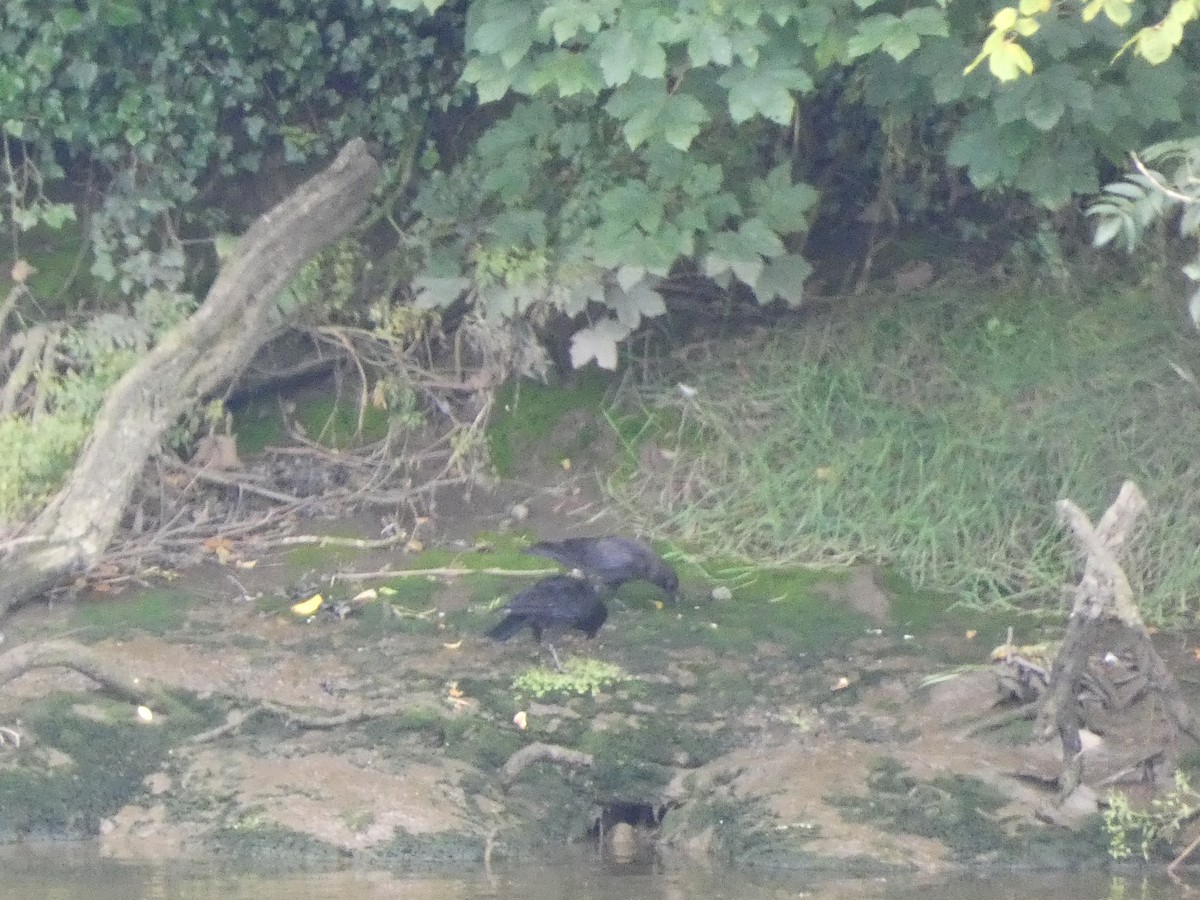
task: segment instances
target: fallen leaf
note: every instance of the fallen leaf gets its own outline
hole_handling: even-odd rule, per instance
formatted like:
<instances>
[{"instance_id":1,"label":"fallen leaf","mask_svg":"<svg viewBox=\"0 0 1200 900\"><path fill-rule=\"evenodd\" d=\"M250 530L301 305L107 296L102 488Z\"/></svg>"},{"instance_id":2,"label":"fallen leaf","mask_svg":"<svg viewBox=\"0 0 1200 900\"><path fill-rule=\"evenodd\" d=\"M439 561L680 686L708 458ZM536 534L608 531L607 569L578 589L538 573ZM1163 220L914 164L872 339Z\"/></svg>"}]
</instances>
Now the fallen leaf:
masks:
<instances>
[{"instance_id":1,"label":"fallen leaf","mask_svg":"<svg viewBox=\"0 0 1200 900\"><path fill-rule=\"evenodd\" d=\"M235 561L235 566L242 569L254 569L257 565L258 560L243 560L239 559Z\"/></svg>"},{"instance_id":2,"label":"fallen leaf","mask_svg":"<svg viewBox=\"0 0 1200 900\"><path fill-rule=\"evenodd\" d=\"M24 259L18 259L14 263L11 269L10 274L11 280L17 284L23 284L38 270Z\"/></svg>"},{"instance_id":3,"label":"fallen leaf","mask_svg":"<svg viewBox=\"0 0 1200 900\"><path fill-rule=\"evenodd\" d=\"M377 589L380 596L388 596L388 597L397 595L398 591L395 589L387 586L383 586Z\"/></svg>"},{"instance_id":4,"label":"fallen leaf","mask_svg":"<svg viewBox=\"0 0 1200 900\"><path fill-rule=\"evenodd\" d=\"M448 693L449 697L457 699L465 696L463 691L458 686L457 682L452 682L449 687Z\"/></svg>"},{"instance_id":5,"label":"fallen leaf","mask_svg":"<svg viewBox=\"0 0 1200 900\"><path fill-rule=\"evenodd\" d=\"M405 552L417 553L421 552L426 548L423 542L415 538L408 541L405 546Z\"/></svg>"},{"instance_id":6,"label":"fallen leaf","mask_svg":"<svg viewBox=\"0 0 1200 900\"><path fill-rule=\"evenodd\" d=\"M136 713L138 720L144 723L149 723L153 721L154 715L153 711L147 707L140 704L136 709Z\"/></svg>"},{"instance_id":7,"label":"fallen leaf","mask_svg":"<svg viewBox=\"0 0 1200 900\"><path fill-rule=\"evenodd\" d=\"M974 629L970 629L965 632L965 639L969 641L975 639L977 635L977 631Z\"/></svg>"},{"instance_id":8,"label":"fallen leaf","mask_svg":"<svg viewBox=\"0 0 1200 900\"><path fill-rule=\"evenodd\" d=\"M526 712L522 710L517 712L514 716L512 721L518 729L523 731L527 729L528 723L528 717Z\"/></svg>"},{"instance_id":9,"label":"fallen leaf","mask_svg":"<svg viewBox=\"0 0 1200 900\"><path fill-rule=\"evenodd\" d=\"M380 593L375 589L366 589L351 598L351 602L369 602L377 599Z\"/></svg>"},{"instance_id":10,"label":"fallen leaf","mask_svg":"<svg viewBox=\"0 0 1200 900\"><path fill-rule=\"evenodd\" d=\"M832 691L840 691L849 687L851 683L850 679L845 676L841 676L830 689Z\"/></svg>"},{"instance_id":11,"label":"fallen leaf","mask_svg":"<svg viewBox=\"0 0 1200 900\"><path fill-rule=\"evenodd\" d=\"M564 471L570 471L572 468L572 462L570 458L563 458L560 464Z\"/></svg>"},{"instance_id":12,"label":"fallen leaf","mask_svg":"<svg viewBox=\"0 0 1200 900\"><path fill-rule=\"evenodd\" d=\"M448 650L457 650L462 646L463 642L461 639L459 641L452 643L443 643L443 647Z\"/></svg>"},{"instance_id":13,"label":"fallen leaf","mask_svg":"<svg viewBox=\"0 0 1200 900\"><path fill-rule=\"evenodd\" d=\"M298 602L291 607L291 611L298 616L307 617L315 614L325 600L321 594L317 594L306 600Z\"/></svg>"}]
</instances>

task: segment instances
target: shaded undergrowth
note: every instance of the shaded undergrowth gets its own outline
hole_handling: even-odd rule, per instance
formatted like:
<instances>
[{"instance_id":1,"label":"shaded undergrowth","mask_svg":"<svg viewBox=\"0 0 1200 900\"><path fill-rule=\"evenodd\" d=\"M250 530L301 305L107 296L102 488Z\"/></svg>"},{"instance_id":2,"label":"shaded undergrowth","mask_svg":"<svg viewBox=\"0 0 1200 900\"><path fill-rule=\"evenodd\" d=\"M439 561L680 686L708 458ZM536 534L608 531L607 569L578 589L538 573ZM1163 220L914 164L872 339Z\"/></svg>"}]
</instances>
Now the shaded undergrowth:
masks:
<instances>
[{"instance_id":1,"label":"shaded undergrowth","mask_svg":"<svg viewBox=\"0 0 1200 900\"><path fill-rule=\"evenodd\" d=\"M1057 608L1064 584L1074 580L1075 559L1056 521L1055 502L1066 496L1097 518L1125 479L1135 479L1151 503L1145 529L1130 551L1127 569L1149 618L1170 623L1194 612L1191 587L1200 575L1200 466L1195 465L1200 419L1189 413L1199 396L1191 373L1200 372L1200 351L1175 305L1106 290L1084 296L986 296L967 286L850 311L721 346L708 361L674 373L689 389L665 382L641 390L637 399L656 426L655 441L671 449L659 460L611 483L614 495L632 517L676 534L705 552L774 564L845 563L856 559L888 564L915 584L979 603L1020 600Z\"/></svg>"}]
</instances>

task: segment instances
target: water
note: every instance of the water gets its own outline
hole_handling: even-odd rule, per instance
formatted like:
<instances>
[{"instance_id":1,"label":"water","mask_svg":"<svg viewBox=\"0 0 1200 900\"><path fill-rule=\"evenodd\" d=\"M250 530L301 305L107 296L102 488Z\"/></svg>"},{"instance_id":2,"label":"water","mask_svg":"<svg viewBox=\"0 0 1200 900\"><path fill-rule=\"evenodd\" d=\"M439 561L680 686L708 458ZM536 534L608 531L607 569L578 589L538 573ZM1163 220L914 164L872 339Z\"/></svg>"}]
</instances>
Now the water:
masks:
<instances>
[{"instance_id":1,"label":"water","mask_svg":"<svg viewBox=\"0 0 1200 900\"><path fill-rule=\"evenodd\" d=\"M549 864L447 875L415 875L395 872L363 871L265 873L227 867L218 861L156 864L120 862L101 858L95 845L50 844L0 847L0 900L210 900L334 900L402 897L406 900L466 900L519 897L523 900L593 900L701 898L705 900L780 900L784 898L845 898L851 900L1036 900L1050 896L1058 900L1163 900L1180 896L1181 889L1164 878L1115 878L1099 873L1010 876L933 881L913 878L828 881L791 873L712 869L693 863L684 865L622 866L603 863L588 851L566 852Z\"/></svg>"}]
</instances>

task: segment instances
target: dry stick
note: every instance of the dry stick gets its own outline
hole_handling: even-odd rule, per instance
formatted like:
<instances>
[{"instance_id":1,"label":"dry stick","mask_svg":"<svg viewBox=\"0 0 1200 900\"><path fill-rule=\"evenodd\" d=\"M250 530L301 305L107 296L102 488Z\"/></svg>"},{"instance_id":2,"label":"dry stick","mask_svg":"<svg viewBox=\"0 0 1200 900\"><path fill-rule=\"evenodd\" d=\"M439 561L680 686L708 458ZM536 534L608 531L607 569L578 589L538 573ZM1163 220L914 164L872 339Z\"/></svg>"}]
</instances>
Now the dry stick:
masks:
<instances>
[{"instance_id":1,"label":"dry stick","mask_svg":"<svg viewBox=\"0 0 1200 900\"><path fill-rule=\"evenodd\" d=\"M339 573L331 576L331 584L340 581L360 581L387 578L426 577L446 577L484 574L488 575L522 577L529 576L544 576L562 572L557 568L523 569L515 570L495 567L485 568L462 568L442 567L438 568L413 570L381 570L372 572L350 573Z\"/></svg>"},{"instance_id":2,"label":"dry stick","mask_svg":"<svg viewBox=\"0 0 1200 900\"><path fill-rule=\"evenodd\" d=\"M193 480L197 480L226 487L234 487L241 491L257 495L278 502L288 504L299 504L315 498L302 498L265 488L259 487L234 477L222 474L214 470L197 468L183 463L170 463L171 468L176 468L192 476Z\"/></svg>"},{"instance_id":3,"label":"dry stick","mask_svg":"<svg viewBox=\"0 0 1200 900\"><path fill-rule=\"evenodd\" d=\"M295 535L271 539L255 540L253 546L273 549L288 546L315 544L322 547L345 547L357 549L377 549L389 547L407 540L407 536L403 534L398 534L387 538L373 539L348 538L323 535Z\"/></svg>"}]
</instances>

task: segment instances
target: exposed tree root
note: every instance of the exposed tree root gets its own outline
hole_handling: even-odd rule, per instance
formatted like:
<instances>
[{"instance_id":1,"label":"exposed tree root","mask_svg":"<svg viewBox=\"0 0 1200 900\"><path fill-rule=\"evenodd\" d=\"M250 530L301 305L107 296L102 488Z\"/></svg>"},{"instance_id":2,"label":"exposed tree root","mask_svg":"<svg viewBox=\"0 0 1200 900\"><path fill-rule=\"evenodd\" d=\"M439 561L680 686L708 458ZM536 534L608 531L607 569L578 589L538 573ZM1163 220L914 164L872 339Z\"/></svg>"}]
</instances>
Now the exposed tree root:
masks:
<instances>
[{"instance_id":1,"label":"exposed tree root","mask_svg":"<svg viewBox=\"0 0 1200 900\"><path fill-rule=\"evenodd\" d=\"M526 768L539 762L548 761L571 768L591 768L595 765L593 755L579 751L571 750L560 746L540 743L531 744L514 753L506 762L501 771L500 785L506 790L517 780Z\"/></svg>"},{"instance_id":2,"label":"exposed tree root","mask_svg":"<svg viewBox=\"0 0 1200 900\"><path fill-rule=\"evenodd\" d=\"M1138 660L1137 669L1146 675L1147 688L1159 695L1171 726L1200 741L1200 731L1176 683L1156 651L1136 605L1128 579L1117 561L1117 554L1128 539L1135 522L1146 507L1146 501L1134 482L1125 482L1117 498L1095 526L1073 501L1063 499L1058 505L1059 513L1085 558L1084 574L1077 588L1064 640L1051 670L1049 684L1044 694L1035 732L1045 738L1058 733L1066 766L1060 780L1061 797L1066 798L1082 780L1079 691L1102 622L1116 620L1132 635Z\"/></svg>"},{"instance_id":3,"label":"exposed tree root","mask_svg":"<svg viewBox=\"0 0 1200 900\"><path fill-rule=\"evenodd\" d=\"M135 704L152 705L163 700L162 694L121 670L90 648L65 638L21 645L0 655L0 686L35 668L62 667L74 670L97 682L103 692L115 698Z\"/></svg>"}]
</instances>

